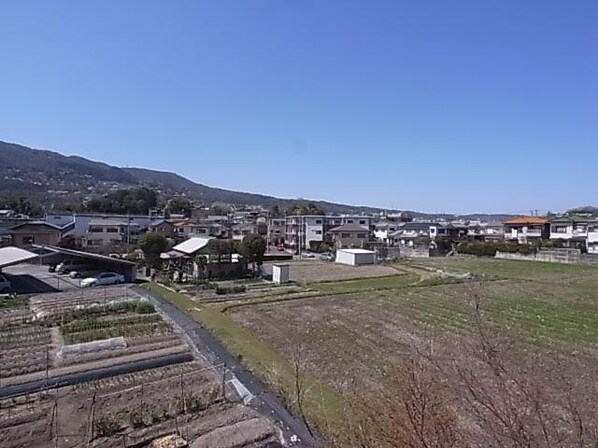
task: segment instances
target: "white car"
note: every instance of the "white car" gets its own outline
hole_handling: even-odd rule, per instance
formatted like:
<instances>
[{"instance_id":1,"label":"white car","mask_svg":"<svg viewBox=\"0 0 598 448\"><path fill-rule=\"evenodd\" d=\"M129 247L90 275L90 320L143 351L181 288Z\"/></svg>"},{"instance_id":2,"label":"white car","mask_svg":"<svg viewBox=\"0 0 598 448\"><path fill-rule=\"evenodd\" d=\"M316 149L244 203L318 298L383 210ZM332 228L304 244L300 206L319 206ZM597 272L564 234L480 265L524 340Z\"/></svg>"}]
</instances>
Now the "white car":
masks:
<instances>
[{"instance_id":1,"label":"white car","mask_svg":"<svg viewBox=\"0 0 598 448\"><path fill-rule=\"evenodd\" d=\"M81 282L81 287L95 287L93 286L120 284L125 282L125 279L123 275L112 272L104 272L95 277L84 278Z\"/></svg>"}]
</instances>

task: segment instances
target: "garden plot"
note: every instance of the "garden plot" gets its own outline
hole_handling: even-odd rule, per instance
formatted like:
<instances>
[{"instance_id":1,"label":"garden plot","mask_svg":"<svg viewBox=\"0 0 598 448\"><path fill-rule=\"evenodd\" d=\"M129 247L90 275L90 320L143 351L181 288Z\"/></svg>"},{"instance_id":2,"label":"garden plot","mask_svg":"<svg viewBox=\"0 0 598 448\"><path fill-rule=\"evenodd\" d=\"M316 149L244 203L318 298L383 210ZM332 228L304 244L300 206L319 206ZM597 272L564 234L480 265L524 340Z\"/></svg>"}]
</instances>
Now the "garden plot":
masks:
<instances>
[{"instance_id":1,"label":"garden plot","mask_svg":"<svg viewBox=\"0 0 598 448\"><path fill-rule=\"evenodd\" d=\"M177 433L196 447L261 447L278 440L277 428L269 421L239 402L223 382L219 373L211 367L200 362L193 362L114 377L81 385L4 401L0 403L0 448L31 446L43 448L86 446L100 448L140 447L161 436ZM231 437L235 439L235 445L230 445Z\"/></svg>"},{"instance_id":2,"label":"garden plot","mask_svg":"<svg viewBox=\"0 0 598 448\"><path fill-rule=\"evenodd\" d=\"M188 352L188 347L179 333L159 315L151 304L128 289L118 287L113 288L86 290L83 296L81 291L56 294L48 294L30 297L29 308L14 309L10 317L0 320L0 355L2 359L0 374L4 385L19 384L57 376L135 361ZM9 315L8 310L2 310L3 317Z\"/></svg>"}]
</instances>

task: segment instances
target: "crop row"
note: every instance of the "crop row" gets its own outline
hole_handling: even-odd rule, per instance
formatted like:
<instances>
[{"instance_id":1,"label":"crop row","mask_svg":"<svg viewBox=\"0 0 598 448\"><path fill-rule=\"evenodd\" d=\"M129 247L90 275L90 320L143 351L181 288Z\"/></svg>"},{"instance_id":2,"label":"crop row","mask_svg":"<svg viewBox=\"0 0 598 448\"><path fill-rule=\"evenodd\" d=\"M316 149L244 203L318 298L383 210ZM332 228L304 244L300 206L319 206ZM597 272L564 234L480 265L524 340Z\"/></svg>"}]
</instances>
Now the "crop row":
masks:
<instances>
[{"instance_id":1,"label":"crop row","mask_svg":"<svg viewBox=\"0 0 598 448\"><path fill-rule=\"evenodd\" d=\"M133 313L142 315L155 313L155 307L149 302L142 300L135 300L133 301L126 301L102 305L97 304L87 307L57 309L45 316L43 320L46 325L60 324L63 325L71 322L75 320L86 319L91 319L97 317Z\"/></svg>"},{"instance_id":2,"label":"crop row","mask_svg":"<svg viewBox=\"0 0 598 448\"><path fill-rule=\"evenodd\" d=\"M122 337L147 336L155 334L162 334L172 332L172 327L163 321L133 324L100 328L84 331L86 330L64 334L64 339L66 344L76 344L117 337Z\"/></svg>"},{"instance_id":3,"label":"crop row","mask_svg":"<svg viewBox=\"0 0 598 448\"><path fill-rule=\"evenodd\" d=\"M77 320L65 325L61 327L61 332L64 334L70 334L87 331L118 327L124 327L134 325L159 322L163 321L158 314L152 314L148 315L135 316L117 319L108 319L100 320L92 318Z\"/></svg>"},{"instance_id":4,"label":"crop row","mask_svg":"<svg viewBox=\"0 0 598 448\"><path fill-rule=\"evenodd\" d=\"M27 327L17 327L0 330L0 349L5 350L14 348L43 345L51 343L50 329L36 326L29 326Z\"/></svg>"}]
</instances>

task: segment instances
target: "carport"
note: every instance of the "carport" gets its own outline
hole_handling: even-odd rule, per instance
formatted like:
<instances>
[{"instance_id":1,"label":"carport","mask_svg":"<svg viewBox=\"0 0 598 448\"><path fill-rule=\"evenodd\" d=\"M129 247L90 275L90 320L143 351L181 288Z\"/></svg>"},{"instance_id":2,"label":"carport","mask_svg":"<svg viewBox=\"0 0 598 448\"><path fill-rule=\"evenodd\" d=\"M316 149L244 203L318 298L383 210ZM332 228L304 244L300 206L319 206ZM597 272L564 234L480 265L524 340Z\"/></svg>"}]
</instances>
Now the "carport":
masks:
<instances>
[{"instance_id":1,"label":"carport","mask_svg":"<svg viewBox=\"0 0 598 448\"><path fill-rule=\"evenodd\" d=\"M38 257L38 255L23 249L15 247L5 247L0 249L0 273L3 268L29 261Z\"/></svg>"},{"instance_id":2,"label":"carport","mask_svg":"<svg viewBox=\"0 0 598 448\"><path fill-rule=\"evenodd\" d=\"M106 271L119 273L124 276L127 282L132 282L136 280L137 272L137 264L130 261L82 251L51 246L40 246L34 245L34 247L44 251L52 253L56 255L55 259L72 261L83 264L88 264L92 270L99 271Z\"/></svg>"}]
</instances>

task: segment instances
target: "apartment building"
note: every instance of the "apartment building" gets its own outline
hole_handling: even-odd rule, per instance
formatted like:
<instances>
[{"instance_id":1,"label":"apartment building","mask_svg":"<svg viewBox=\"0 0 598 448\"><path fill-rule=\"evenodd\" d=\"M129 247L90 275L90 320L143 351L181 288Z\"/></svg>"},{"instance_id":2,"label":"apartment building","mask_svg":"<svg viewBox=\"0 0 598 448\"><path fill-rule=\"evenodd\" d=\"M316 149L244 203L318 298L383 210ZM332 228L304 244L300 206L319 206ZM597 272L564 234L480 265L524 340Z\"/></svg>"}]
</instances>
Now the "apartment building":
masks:
<instances>
[{"instance_id":1,"label":"apartment building","mask_svg":"<svg viewBox=\"0 0 598 448\"><path fill-rule=\"evenodd\" d=\"M308 250L315 244L326 241L332 242L331 230L337 227L348 224L361 226L367 229L368 233L373 230L374 221L372 216L358 215L292 215L285 218L285 246L295 250Z\"/></svg>"},{"instance_id":2,"label":"apartment building","mask_svg":"<svg viewBox=\"0 0 598 448\"><path fill-rule=\"evenodd\" d=\"M124 221L112 218L96 218L89 221L85 235L81 239L82 246L89 249L100 248L104 248L112 245L116 245L132 243L136 243L140 234L141 230L139 225L133 222Z\"/></svg>"}]
</instances>

